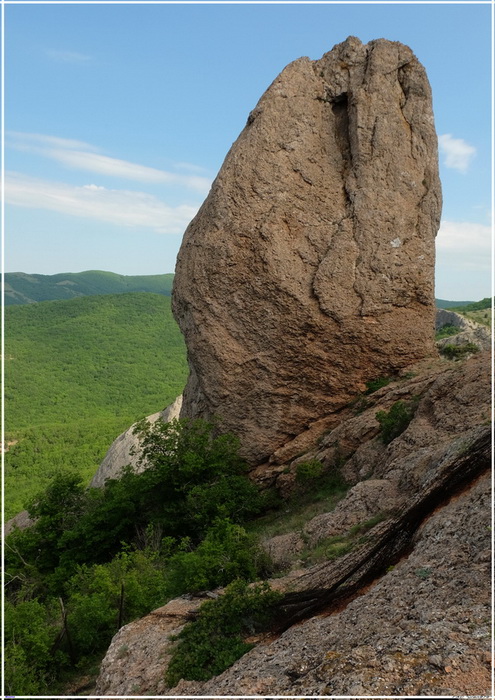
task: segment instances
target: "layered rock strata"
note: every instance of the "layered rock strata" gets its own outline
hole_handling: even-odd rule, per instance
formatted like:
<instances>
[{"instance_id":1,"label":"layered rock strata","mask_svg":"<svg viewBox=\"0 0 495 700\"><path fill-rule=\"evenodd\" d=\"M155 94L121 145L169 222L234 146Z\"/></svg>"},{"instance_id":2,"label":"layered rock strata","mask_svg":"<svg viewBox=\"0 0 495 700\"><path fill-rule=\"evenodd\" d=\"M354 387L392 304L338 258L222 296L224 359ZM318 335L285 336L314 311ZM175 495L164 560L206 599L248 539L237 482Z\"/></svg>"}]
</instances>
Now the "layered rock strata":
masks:
<instances>
[{"instance_id":1,"label":"layered rock strata","mask_svg":"<svg viewBox=\"0 0 495 700\"><path fill-rule=\"evenodd\" d=\"M186 232L177 262L172 308L186 340L190 370L181 416L223 418L224 427L240 436L245 458L258 464L321 417L343 406L371 378L390 373L434 352L434 241L439 224L441 198L430 88L424 69L408 46L380 39L365 45L352 36L315 62L303 57L288 65L263 95L228 154L209 195Z\"/></svg>"}]
</instances>

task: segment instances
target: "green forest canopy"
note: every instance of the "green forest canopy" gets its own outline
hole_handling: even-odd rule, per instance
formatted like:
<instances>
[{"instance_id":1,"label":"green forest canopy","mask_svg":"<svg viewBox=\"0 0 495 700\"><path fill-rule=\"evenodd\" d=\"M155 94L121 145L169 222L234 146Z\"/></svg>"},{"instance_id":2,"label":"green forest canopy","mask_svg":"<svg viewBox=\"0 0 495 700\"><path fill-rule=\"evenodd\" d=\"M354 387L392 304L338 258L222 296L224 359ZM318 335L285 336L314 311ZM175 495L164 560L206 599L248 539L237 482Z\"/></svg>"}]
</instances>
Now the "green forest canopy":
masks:
<instances>
[{"instance_id":1,"label":"green forest canopy","mask_svg":"<svg viewBox=\"0 0 495 700\"><path fill-rule=\"evenodd\" d=\"M67 301L53 301L5 308L5 373L6 439L9 449L6 455L6 517L13 515L61 468L69 467L78 470L87 480L91 478L112 441L134 421L162 409L181 393L187 377L185 344L170 309L170 297L148 293L130 293L114 295L89 296Z\"/></svg>"}]
</instances>

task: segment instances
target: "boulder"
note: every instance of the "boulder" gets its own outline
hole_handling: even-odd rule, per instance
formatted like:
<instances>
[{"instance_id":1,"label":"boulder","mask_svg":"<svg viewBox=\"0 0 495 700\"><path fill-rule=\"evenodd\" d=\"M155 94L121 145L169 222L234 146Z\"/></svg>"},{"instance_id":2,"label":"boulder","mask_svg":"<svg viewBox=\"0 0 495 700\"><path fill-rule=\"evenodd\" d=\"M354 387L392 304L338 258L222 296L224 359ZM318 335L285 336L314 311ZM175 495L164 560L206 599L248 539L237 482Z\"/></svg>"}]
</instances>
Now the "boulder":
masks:
<instances>
[{"instance_id":1,"label":"boulder","mask_svg":"<svg viewBox=\"0 0 495 700\"><path fill-rule=\"evenodd\" d=\"M344 405L372 378L392 374L423 357L434 355L434 242L439 223L441 204L436 135L433 120L431 92L424 69L408 46L380 39L365 45L351 36L317 61L301 58L288 65L265 92L227 156L207 198L186 232L177 261L172 309L186 340L190 372L180 416L223 419L224 427L240 437L244 457L253 465L267 460L275 451L316 422Z\"/></svg>"},{"instance_id":2,"label":"boulder","mask_svg":"<svg viewBox=\"0 0 495 700\"><path fill-rule=\"evenodd\" d=\"M134 424L115 439L111 445L90 484L90 487L103 487L106 480L118 477L121 471L124 466L131 465L138 472L144 470L144 465L138 466L141 455L139 438L134 432L137 424ZM147 417L146 422L153 423L160 419L167 422L179 417L182 401L182 396L179 396L175 401L163 410Z\"/></svg>"},{"instance_id":3,"label":"boulder","mask_svg":"<svg viewBox=\"0 0 495 700\"><path fill-rule=\"evenodd\" d=\"M264 550L268 555L274 568L281 570L290 566L295 558L303 549L305 543L299 533L292 532L286 534L278 535L270 538L261 543Z\"/></svg>"}]
</instances>

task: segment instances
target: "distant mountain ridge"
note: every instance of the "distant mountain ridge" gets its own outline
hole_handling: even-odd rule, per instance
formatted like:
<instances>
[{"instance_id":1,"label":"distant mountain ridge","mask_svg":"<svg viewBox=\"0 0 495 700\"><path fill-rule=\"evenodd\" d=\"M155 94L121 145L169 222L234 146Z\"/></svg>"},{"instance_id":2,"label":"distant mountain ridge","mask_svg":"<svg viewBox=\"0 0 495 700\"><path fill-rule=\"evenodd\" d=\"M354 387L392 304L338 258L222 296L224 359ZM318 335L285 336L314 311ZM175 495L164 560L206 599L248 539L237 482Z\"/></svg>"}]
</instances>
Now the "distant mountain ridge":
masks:
<instances>
[{"instance_id":1,"label":"distant mountain ridge","mask_svg":"<svg viewBox=\"0 0 495 700\"><path fill-rule=\"evenodd\" d=\"M462 307L470 305L475 302L469 301L452 301L440 299L435 299L435 303L437 308L443 309L454 308Z\"/></svg>"},{"instance_id":2,"label":"distant mountain ridge","mask_svg":"<svg viewBox=\"0 0 495 700\"><path fill-rule=\"evenodd\" d=\"M5 273L4 280L4 302L6 306L28 304L45 301L67 300L79 297L95 295L116 294L131 292L150 292L170 296L174 274L170 273L159 275L127 276L105 271L91 270L78 273L61 273L53 275L29 274L21 272Z\"/></svg>"}]
</instances>

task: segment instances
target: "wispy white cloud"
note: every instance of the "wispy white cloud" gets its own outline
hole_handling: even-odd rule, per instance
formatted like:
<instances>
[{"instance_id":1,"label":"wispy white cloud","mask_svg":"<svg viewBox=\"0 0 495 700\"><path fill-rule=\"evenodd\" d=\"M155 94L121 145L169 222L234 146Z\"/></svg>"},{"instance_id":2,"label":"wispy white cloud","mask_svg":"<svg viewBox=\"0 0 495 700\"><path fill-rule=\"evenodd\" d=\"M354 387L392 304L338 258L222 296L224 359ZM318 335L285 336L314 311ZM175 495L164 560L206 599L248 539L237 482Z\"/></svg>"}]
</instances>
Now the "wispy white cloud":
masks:
<instances>
[{"instance_id":1,"label":"wispy white cloud","mask_svg":"<svg viewBox=\"0 0 495 700\"><path fill-rule=\"evenodd\" d=\"M25 134L18 132L9 132L7 136L6 145L17 150L28 151L56 161L67 167L92 173L143 182L152 183L161 183L181 186L197 191L203 195L207 193L211 184L211 179L194 174L187 175L170 172L107 156L100 153L97 147L78 141L37 134Z\"/></svg>"},{"instance_id":2,"label":"wispy white cloud","mask_svg":"<svg viewBox=\"0 0 495 700\"><path fill-rule=\"evenodd\" d=\"M448 259L457 258L458 263L469 267L478 266L485 268L491 266L491 252L492 230L491 226L477 223L467 222L442 221L436 240L437 253Z\"/></svg>"},{"instance_id":3,"label":"wispy white cloud","mask_svg":"<svg viewBox=\"0 0 495 700\"><path fill-rule=\"evenodd\" d=\"M175 234L182 233L198 209L188 205L171 207L152 195L137 191L108 189L94 184L75 186L29 177L19 173L12 172L7 174L5 185L5 200L9 204L26 208L44 209L132 228L142 227L151 229L158 233Z\"/></svg>"},{"instance_id":4,"label":"wispy white cloud","mask_svg":"<svg viewBox=\"0 0 495 700\"><path fill-rule=\"evenodd\" d=\"M92 57L88 55L72 51L51 49L47 49L45 52L48 57L56 61L68 63L87 63L91 61Z\"/></svg>"},{"instance_id":5,"label":"wispy white cloud","mask_svg":"<svg viewBox=\"0 0 495 700\"><path fill-rule=\"evenodd\" d=\"M443 134L438 137L440 150L444 157L444 164L449 168L455 169L461 172L466 172L472 160L476 153L476 149L461 138L455 138L450 134Z\"/></svg>"},{"instance_id":6,"label":"wispy white cloud","mask_svg":"<svg viewBox=\"0 0 495 700\"><path fill-rule=\"evenodd\" d=\"M127 179L142 182L175 184L204 193L207 193L211 183L207 178L192 175L188 176L169 172L91 152L60 149L52 149L45 152L45 155L73 169L88 171L97 174Z\"/></svg>"},{"instance_id":7,"label":"wispy white cloud","mask_svg":"<svg viewBox=\"0 0 495 700\"><path fill-rule=\"evenodd\" d=\"M77 140L51 136L42 134L12 131L8 131L5 135L5 142L7 146L20 150L31 151L37 149L53 148L75 150L98 151L99 149L86 142Z\"/></svg>"}]
</instances>

